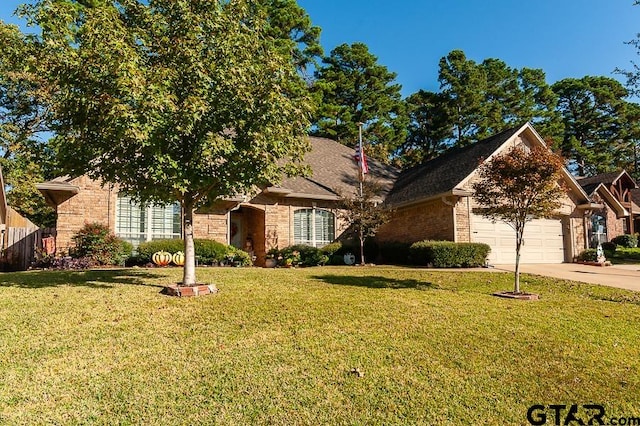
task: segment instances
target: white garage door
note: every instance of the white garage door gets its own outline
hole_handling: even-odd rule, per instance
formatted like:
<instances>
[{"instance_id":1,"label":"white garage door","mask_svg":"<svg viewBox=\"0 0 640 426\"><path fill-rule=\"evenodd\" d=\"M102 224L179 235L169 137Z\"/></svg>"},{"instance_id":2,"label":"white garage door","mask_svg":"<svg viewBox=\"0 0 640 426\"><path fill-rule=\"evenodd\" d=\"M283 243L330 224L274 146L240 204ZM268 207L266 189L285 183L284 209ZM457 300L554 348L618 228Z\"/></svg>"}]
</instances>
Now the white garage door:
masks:
<instances>
[{"instance_id":1,"label":"white garage door","mask_svg":"<svg viewBox=\"0 0 640 426\"><path fill-rule=\"evenodd\" d=\"M561 220L537 219L525 224L524 241L521 251L521 263L562 263L564 259L564 249ZM472 215L472 241L486 243L492 248L489 257L489 264L515 264L515 231L508 225L502 222L492 223L490 220L477 215Z\"/></svg>"}]
</instances>

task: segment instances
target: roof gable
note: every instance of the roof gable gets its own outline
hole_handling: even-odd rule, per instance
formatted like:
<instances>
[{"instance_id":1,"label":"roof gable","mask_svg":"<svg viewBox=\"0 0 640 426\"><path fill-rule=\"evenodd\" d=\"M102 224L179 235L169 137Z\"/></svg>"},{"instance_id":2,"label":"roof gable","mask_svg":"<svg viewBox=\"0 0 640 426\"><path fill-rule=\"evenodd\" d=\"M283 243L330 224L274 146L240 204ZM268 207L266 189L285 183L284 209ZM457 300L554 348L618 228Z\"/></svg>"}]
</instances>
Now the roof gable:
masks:
<instances>
[{"instance_id":1,"label":"roof gable","mask_svg":"<svg viewBox=\"0 0 640 426\"><path fill-rule=\"evenodd\" d=\"M464 180L474 172L482 161L491 156L510 139L516 135L519 129L508 129L493 136L465 147L451 149L438 157L427 162L409 169L401 173L386 201L388 203L396 206L421 200L449 192L460 185Z\"/></svg>"},{"instance_id":2,"label":"roof gable","mask_svg":"<svg viewBox=\"0 0 640 426\"><path fill-rule=\"evenodd\" d=\"M423 164L408 170L401 174L386 201L396 207L415 203L447 194L453 194L462 190L463 186L475 176L478 166L515 143L518 137L524 137L531 143L545 147L547 146L531 124L527 123L520 127L509 129L465 147L452 149L440 156ZM589 198L565 167L562 174L571 191L577 193L579 199L586 202Z\"/></svg>"}]
</instances>

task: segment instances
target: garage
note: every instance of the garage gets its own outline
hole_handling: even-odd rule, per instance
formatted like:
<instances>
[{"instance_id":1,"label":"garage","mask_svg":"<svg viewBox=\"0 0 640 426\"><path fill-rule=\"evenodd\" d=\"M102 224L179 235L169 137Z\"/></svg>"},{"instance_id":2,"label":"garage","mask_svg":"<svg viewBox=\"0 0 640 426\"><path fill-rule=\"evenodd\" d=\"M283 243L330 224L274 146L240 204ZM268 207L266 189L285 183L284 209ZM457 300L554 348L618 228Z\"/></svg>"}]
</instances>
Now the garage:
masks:
<instances>
[{"instance_id":1,"label":"garage","mask_svg":"<svg viewBox=\"0 0 640 426\"><path fill-rule=\"evenodd\" d=\"M535 219L525 225L524 242L521 251L521 263L563 263L565 258L562 225L561 220L553 219ZM489 219L476 215L471 216L472 241L488 244L492 249L488 259L490 264L515 264L515 231L508 225L502 222L492 223Z\"/></svg>"}]
</instances>

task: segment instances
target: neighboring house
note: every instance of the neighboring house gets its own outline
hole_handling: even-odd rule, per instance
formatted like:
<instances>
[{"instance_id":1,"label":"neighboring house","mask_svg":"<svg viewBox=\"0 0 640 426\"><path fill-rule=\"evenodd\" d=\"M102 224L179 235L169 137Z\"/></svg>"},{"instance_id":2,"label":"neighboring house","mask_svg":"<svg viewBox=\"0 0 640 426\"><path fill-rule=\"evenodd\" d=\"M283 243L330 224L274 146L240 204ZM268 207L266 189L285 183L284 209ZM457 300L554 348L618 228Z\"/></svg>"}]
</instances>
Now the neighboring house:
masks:
<instances>
[{"instance_id":1,"label":"neighboring house","mask_svg":"<svg viewBox=\"0 0 640 426\"><path fill-rule=\"evenodd\" d=\"M353 194L358 186L357 169L353 160L354 150L329 139L310 137L312 150L304 157L312 172L308 177L285 178L280 185L265 187L254 195L220 200L197 210L194 220L194 236L228 243L254 253L259 265L263 264L268 249L296 244L321 246L331 242L343 232L345 227L336 214L337 204L341 194ZM49 204L55 207L57 212L57 247L60 252L66 252L73 247L72 237L87 222L106 223L115 234L137 245L143 241L181 237L181 212L178 204L166 206L141 206L126 196L119 194L116 188L82 176L77 178L63 177L37 185ZM369 177L378 180L387 192L399 173L394 169L370 160L369 165Z\"/></svg>"},{"instance_id":2,"label":"neighboring house","mask_svg":"<svg viewBox=\"0 0 640 426\"><path fill-rule=\"evenodd\" d=\"M640 199L635 198L638 186L631 176L625 171L601 174L591 177L577 178L580 184L592 200L599 202L603 205L602 209L597 210L591 215L591 220L587 225L590 238L589 242L591 247L597 246L598 243L609 241L615 237L624 234L632 234L640 231L640 208L637 203Z\"/></svg>"},{"instance_id":3,"label":"neighboring house","mask_svg":"<svg viewBox=\"0 0 640 426\"><path fill-rule=\"evenodd\" d=\"M404 172L400 175L386 200L387 204L396 210L392 220L381 228L377 236L380 241L392 241L413 242L427 239L487 243L492 247L488 263L513 263L515 259L515 231L503 222L494 222L474 213L474 208L479 207L473 198L472 185L477 178L477 169L481 162L490 160L494 156L518 145L535 146L546 146L542 139L529 123L518 128L505 131L466 147L453 149L434 159ZM551 263L572 262L587 246L586 241L585 226L596 204L592 203L588 196L565 168L562 179L567 192L555 218L533 220L525 226L521 263Z\"/></svg>"}]
</instances>

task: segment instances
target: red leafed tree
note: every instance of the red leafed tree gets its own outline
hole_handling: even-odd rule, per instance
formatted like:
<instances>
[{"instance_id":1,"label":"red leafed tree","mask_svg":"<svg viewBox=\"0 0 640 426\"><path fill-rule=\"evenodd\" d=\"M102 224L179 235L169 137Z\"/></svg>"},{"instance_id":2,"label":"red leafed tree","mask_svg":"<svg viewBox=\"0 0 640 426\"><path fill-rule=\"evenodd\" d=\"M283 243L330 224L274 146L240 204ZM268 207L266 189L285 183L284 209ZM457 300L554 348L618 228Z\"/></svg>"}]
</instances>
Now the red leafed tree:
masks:
<instances>
[{"instance_id":1,"label":"red leafed tree","mask_svg":"<svg viewBox=\"0 0 640 426\"><path fill-rule=\"evenodd\" d=\"M530 148L524 145L520 145L483 163L479 168L479 180L473 185L474 197L481 207L473 210L494 221L503 221L512 227L516 234L515 282L514 293L520 293L519 278L520 254L523 242L523 236L526 223L536 218L548 218L554 216L560 205L560 200L564 192L562 185L562 172L564 165L563 159L543 146Z\"/></svg>"}]
</instances>

